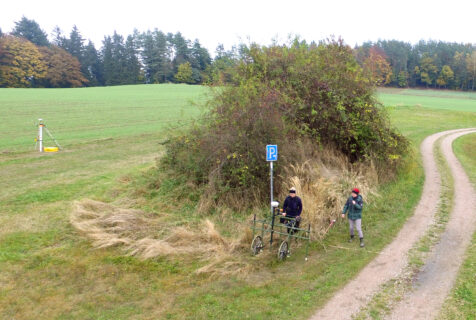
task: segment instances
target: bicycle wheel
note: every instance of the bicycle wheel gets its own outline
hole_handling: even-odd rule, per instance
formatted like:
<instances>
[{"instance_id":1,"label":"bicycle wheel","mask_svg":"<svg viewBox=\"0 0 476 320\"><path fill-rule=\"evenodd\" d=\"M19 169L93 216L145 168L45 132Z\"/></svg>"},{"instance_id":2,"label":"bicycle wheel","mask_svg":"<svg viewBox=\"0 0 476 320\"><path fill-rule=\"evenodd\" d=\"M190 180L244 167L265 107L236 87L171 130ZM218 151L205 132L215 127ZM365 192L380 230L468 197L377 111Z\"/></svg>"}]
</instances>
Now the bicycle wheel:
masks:
<instances>
[{"instance_id":1,"label":"bicycle wheel","mask_svg":"<svg viewBox=\"0 0 476 320\"><path fill-rule=\"evenodd\" d=\"M288 254L288 242L283 240L279 247L278 252L278 260L282 261L286 259Z\"/></svg>"},{"instance_id":2,"label":"bicycle wheel","mask_svg":"<svg viewBox=\"0 0 476 320\"><path fill-rule=\"evenodd\" d=\"M251 246L251 250L253 255L256 255L261 252L261 250L263 247L263 242L261 236L258 235L257 237L256 235L252 242Z\"/></svg>"}]
</instances>

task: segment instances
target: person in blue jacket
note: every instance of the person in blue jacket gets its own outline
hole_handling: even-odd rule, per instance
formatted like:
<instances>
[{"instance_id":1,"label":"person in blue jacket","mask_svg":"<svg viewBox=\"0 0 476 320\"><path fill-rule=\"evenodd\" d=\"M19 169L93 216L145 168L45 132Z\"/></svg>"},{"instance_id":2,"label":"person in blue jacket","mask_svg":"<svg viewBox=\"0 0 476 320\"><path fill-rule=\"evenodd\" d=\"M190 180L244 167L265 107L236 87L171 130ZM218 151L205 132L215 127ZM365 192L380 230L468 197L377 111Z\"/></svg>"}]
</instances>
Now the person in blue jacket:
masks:
<instances>
[{"instance_id":1,"label":"person in blue jacket","mask_svg":"<svg viewBox=\"0 0 476 320\"><path fill-rule=\"evenodd\" d=\"M349 223L350 237L349 242L352 242L354 237L354 229L356 229L359 235L360 241L360 247L364 247L363 234L361 224L362 215L363 201L362 197L358 188L354 188L351 193L351 196L347 200L343 209L342 214L342 218L345 218L345 215L348 211L348 219Z\"/></svg>"},{"instance_id":2,"label":"person in blue jacket","mask_svg":"<svg viewBox=\"0 0 476 320\"><path fill-rule=\"evenodd\" d=\"M293 186L289 191L289 194L286 198L283 205L283 216L290 218L294 218L295 222L294 227L298 228L300 223L301 217L300 217L303 207L301 198L296 195L296 190ZM290 220L281 219L280 223L284 223ZM290 228L288 228L288 232L291 232Z\"/></svg>"}]
</instances>

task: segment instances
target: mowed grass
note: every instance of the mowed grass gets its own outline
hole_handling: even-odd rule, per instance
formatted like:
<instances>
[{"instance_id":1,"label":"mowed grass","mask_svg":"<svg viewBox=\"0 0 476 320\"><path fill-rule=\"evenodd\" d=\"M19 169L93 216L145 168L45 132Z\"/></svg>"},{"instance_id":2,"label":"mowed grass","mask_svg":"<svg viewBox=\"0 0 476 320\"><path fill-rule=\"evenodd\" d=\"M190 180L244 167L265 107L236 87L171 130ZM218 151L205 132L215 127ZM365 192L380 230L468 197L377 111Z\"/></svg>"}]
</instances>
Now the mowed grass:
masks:
<instances>
[{"instance_id":1,"label":"mowed grass","mask_svg":"<svg viewBox=\"0 0 476 320\"><path fill-rule=\"evenodd\" d=\"M476 104L476 92L462 92L446 90L433 90L411 89L401 89L383 88L385 89L378 89L377 96L385 106L418 106L435 109L440 109L456 111L463 111L474 112Z\"/></svg>"},{"instance_id":2,"label":"mowed grass","mask_svg":"<svg viewBox=\"0 0 476 320\"><path fill-rule=\"evenodd\" d=\"M29 150L34 147L37 134L37 125L39 117L44 119L48 127L62 146L67 147L76 143L84 143L89 140L113 137L126 137L140 134L155 133L169 126L176 126L200 113L200 109L190 102L200 103L204 99L206 89L200 86L172 85L146 85L67 89L0 89L0 109L2 113L2 120L0 124L0 152ZM47 141L47 145L55 145Z\"/></svg>"},{"instance_id":3,"label":"mowed grass","mask_svg":"<svg viewBox=\"0 0 476 320\"><path fill-rule=\"evenodd\" d=\"M245 319L304 319L325 302L339 288L358 273L394 236L409 215L419 198L423 181L423 173L418 161L410 157L395 182L379 187L382 197L369 204L365 213L364 230L367 240L367 249L339 250L328 245L342 245L347 237L346 225L340 221L323 242L312 245L310 260L305 263L299 250L285 263L268 262L264 270L248 279L230 277L217 279L193 274L203 262L161 258L142 261L133 257L127 257L118 249L93 249L90 242L75 231L68 222L73 200L87 198L133 206L160 214L162 209L183 219L195 217L192 208L174 213L169 202L161 206L157 197L147 197L147 175L164 148L158 143L173 130L167 123L149 125L149 119L184 123L199 114L201 110L188 101L203 99L206 88L176 85L126 86L125 87L48 90L0 90L0 109L7 117L11 111L17 127L0 125L28 138L12 144L5 135L0 140L0 199L2 205L0 215L0 317L20 319L154 319L159 318L182 319ZM446 129L476 126L476 106L469 113L410 106L389 108L391 119L414 143L415 149L426 135ZM65 152L43 155L28 150L36 133L34 120L43 117L65 148ZM74 126L60 126L70 120L69 104L77 115L89 114L83 124L96 123L86 131L75 131ZM138 195L131 199L122 198L129 193L115 191L132 189ZM36 100L47 116L37 114ZM121 125L129 124L124 131Z\"/></svg>"}]
</instances>

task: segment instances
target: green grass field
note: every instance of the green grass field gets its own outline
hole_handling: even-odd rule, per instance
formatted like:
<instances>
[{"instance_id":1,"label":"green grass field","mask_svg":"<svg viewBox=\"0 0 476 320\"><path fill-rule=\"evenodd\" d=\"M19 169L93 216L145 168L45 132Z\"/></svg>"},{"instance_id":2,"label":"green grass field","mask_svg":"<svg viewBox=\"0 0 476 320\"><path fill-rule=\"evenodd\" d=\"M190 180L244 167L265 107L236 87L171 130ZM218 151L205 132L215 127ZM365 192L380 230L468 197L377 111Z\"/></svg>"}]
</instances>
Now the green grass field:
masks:
<instances>
[{"instance_id":1,"label":"green grass field","mask_svg":"<svg viewBox=\"0 0 476 320\"><path fill-rule=\"evenodd\" d=\"M440 109L456 111L464 111L473 112L476 105L476 93L472 92L461 92L446 90L429 90L407 89L397 89L386 88L382 89L379 89L377 96L385 106L419 106L434 109Z\"/></svg>"},{"instance_id":2,"label":"green grass field","mask_svg":"<svg viewBox=\"0 0 476 320\"><path fill-rule=\"evenodd\" d=\"M165 128L177 126L200 113L200 109L190 101L194 101L198 105L204 98L205 88L198 86L176 85L144 86L128 86L97 88L59 89L0 89L0 102L4 120L0 124L0 151L22 151L31 149L37 134L36 124L39 118L44 118L48 127L64 147L97 139L127 137L143 134L154 133Z\"/></svg>"},{"instance_id":3,"label":"green grass field","mask_svg":"<svg viewBox=\"0 0 476 320\"><path fill-rule=\"evenodd\" d=\"M369 205L364 229L368 243L368 250L345 251L313 244L309 261L304 264L301 251L283 264L267 263L267 269L248 279L197 276L193 272L202 262L160 258L143 261L133 257L127 257L118 249L94 249L89 241L74 230L69 221L73 201L88 198L151 211L166 210L169 214L187 215L195 219L192 207L176 213L173 208L164 209L161 197L151 197L142 185L163 148L159 143L178 126L187 125L189 120L200 114L200 108L191 104L192 100L202 102L206 89L196 86L174 85L145 85L120 87L71 89L0 89L0 109L8 122L0 122L0 200L2 204L0 215L0 317L20 319L142 319L171 318L274 319L305 318L372 259L383 246L390 242L419 199L423 180L422 170L417 160L410 159L395 182L380 187L379 193L387 196ZM417 146L426 135L446 129L476 126L476 100L464 96L451 98L453 108L442 108L447 102L421 107L408 100L408 107L388 102L409 99L406 95L396 92L382 97L394 124ZM35 121L40 117L45 119L49 127L65 150L56 154L40 154L32 150L36 133ZM325 240L324 245L340 244L346 239L345 225L341 223L336 226ZM427 93L413 90L412 99ZM289 269L296 277L288 278Z\"/></svg>"}]
</instances>

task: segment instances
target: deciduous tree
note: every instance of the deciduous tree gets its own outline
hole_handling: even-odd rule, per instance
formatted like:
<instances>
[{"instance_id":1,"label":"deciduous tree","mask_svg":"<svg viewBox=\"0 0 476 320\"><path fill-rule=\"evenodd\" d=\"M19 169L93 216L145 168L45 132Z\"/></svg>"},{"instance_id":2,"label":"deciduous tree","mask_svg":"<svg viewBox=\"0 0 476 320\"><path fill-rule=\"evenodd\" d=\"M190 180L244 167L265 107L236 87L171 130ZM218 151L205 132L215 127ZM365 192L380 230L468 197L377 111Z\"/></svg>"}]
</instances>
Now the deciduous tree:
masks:
<instances>
[{"instance_id":1,"label":"deciduous tree","mask_svg":"<svg viewBox=\"0 0 476 320\"><path fill-rule=\"evenodd\" d=\"M194 82L193 77L193 73L191 65L189 62L182 63L184 64L179 65L177 74L175 75L175 79L179 82L184 83L188 83L190 84Z\"/></svg>"},{"instance_id":2,"label":"deciduous tree","mask_svg":"<svg viewBox=\"0 0 476 320\"><path fill-rule=\"evenodd\" d=\"M437 84L446 88L450 82L454 79L454 73L450 66L446 65L444 65L441 71L437 80Z\"/></svg>"},{"instance_id":3,"label":"deciduous tree","mask_svg":"<svg viewBox=\"0 0 476 320\"><path fill-rule=\"evenodd\" d=\"M0 87L31 87L37 81L45 77L47 68L41 59L41 54L36 46L28 40L12 36L5 36L0 39L0 47L3 52L0 56Z\"/></svg>"},{"instance_id":4,"label":"deciduous tree","mask_svg":"<svg viewBox=\"0 0 476 320\"><path fill-rule=\"evenodd\" d=\"M386 59L385 53L377 47L372 47L369 51L369 56L365 59L364 64L364 68L369 74L370 79L378 86L383 85L390 83L392 75L392 69L389 63Z\"/></svg>"},{"instance_id":5,"label":"deciduous tree","mask_svg":"<svg viewBox=\"0 0 476 320\"><path fill-rule=\"evenodd\" d=\"M436 77L438 70L436 66L434 64L434 59L427 54L425 54L420 61L420 76L421 82L427 86L427 87L435 83Z\"/></svg>"},{"instance_id":6,"label":"deciduous tree","mask_svg":"<svg viewBox=\"0 0 476 320\"><path fill-rule=\"evenodd\" d=\"M42 58L41 59L47 67L46 76L41 80L41 84L46 87L56 87L60 88L71 87L80 87L87 83L87 79L81 73L79 60L63 49L56 46L51 46L49 47L40 47L39 49L42 54Z\"/></svg>"}]
</instances>

